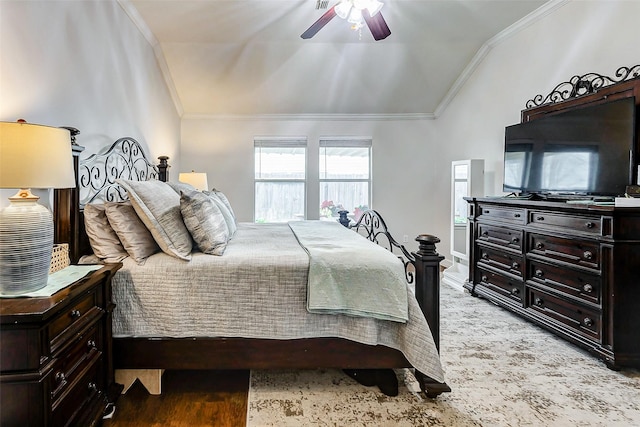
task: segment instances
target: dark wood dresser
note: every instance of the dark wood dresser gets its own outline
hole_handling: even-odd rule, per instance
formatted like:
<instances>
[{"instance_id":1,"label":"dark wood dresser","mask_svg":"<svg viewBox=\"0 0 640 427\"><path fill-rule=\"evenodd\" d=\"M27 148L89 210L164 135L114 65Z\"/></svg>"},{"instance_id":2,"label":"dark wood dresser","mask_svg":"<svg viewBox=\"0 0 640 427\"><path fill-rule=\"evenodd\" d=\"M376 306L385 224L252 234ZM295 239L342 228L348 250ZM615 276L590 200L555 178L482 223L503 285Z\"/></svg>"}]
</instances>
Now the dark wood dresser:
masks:
<instances>
[{"instance_id":1,"label":"dark wood dresser","mask_svg":"<svg viewBox=\"0 0 640 427\"><path fill-rule=\"evenodd\" d=\"M524 317L597 355L612 368L625 366L640 367L640 208L616 208L612 206L579 205L559 202L519 200L499 198L466 199L470 204L471 247L469 280L465 285L466 289Z\"/></svg>"},{"instance_id":2,"label":"dark wood dresser","mask_svg":"<svg viewBox=\"0 0 640 427\"><path fill-rule=\"evenodd\" d=\"M81 279L50 297L32 298L0 299L1 328L0 333L0 423L3 427L18 426L90 426L99 424L108 403L116 398L119 390L114 380L111 345L111 315L113 308L111 300L111 278L122 264L114 264L105 266Z\"/></svg>"}]
</instances>

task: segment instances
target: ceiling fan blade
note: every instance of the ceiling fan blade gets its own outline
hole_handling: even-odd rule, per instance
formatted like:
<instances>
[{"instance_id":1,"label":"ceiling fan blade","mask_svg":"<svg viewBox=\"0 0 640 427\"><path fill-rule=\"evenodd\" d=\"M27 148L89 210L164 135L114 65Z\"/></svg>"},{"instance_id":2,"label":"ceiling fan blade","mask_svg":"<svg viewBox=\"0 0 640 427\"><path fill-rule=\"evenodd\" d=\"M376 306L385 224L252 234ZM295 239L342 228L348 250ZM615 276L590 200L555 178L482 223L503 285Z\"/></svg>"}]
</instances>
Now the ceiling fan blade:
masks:
<instances>
[{"instance_id":1,"label":"ceiling fan blade","mask_svg":"<svg viewBox=\"0 0 640 427\"><path fill-rule=\"evenodd\" d=\"M379 12L371 18L367 10L363 15L364 19L372 34L375 40L380 40L384 39L389 36L391 32L388 26L381 13Z\"/></svg>"},{"instance_id":2,"label":"ceiling fan blade","mask_svg":"<svg viewBox=\"0 0 640 427\"><path fill-rule=\"evenodd\" d=\"M301 38L308 39L312 37L321 29L332 19L337 15L334 9L336 7L334 6L329 9L301 35Z\"/></svg>"}]
</instances>

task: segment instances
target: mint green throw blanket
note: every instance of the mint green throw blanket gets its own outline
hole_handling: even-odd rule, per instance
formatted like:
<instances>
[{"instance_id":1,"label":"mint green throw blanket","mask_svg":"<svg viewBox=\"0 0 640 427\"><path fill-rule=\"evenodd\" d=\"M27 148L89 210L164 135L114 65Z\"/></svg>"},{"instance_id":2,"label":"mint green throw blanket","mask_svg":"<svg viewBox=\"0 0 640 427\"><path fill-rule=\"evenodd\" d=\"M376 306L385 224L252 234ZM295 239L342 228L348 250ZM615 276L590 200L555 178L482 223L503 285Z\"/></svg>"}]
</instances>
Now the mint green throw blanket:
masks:
<instances>
[{"instance_id":1,"label":"mint green throw blanket","mask_svg":"<svg viewBox=\"0 0 640 427\"><path fill-rule=\"evenodd\" d=\"M408 289L402 262L391 252L373 243L357 233L348 229L336 222L328 221L298 221L288 223L299 242L308 253L310 261L308 279L307 308L309 312L321 314L341 314L366 317L405 323L408 319Z\"/></svg>"}]
</instances>

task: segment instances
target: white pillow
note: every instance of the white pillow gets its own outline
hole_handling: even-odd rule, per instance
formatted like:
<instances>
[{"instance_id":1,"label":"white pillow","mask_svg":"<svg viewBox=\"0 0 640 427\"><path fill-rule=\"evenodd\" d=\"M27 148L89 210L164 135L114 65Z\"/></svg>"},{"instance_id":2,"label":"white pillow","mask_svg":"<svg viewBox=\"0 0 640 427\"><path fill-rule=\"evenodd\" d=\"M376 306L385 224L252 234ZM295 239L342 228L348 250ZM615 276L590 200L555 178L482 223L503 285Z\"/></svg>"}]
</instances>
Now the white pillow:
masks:
<instances>
[{"instance_id":1,"label":"white pillow","mask_svg":"<svg viewBox=\"0 0 640 427\"><path fill-rule=\"evenodd\" d=\"M203 253L215 255L222 255L226 248L229 237L229 231L224 217L217 205L211 198L198 191L192 191L188 192L181 192L180 206L184 222L186 226L198 247Z\"/></svg>"},{"instance_id":2,"label":"white pillow","mask_svg":"<svg viewBox=\"0 0 640 427\"><path fill-rule=\"evenodd\" d=\"M193 244L191 236L183 221L180 209L180 197L170 186L163 182L154 180L146 181L139 181L117 180L116 182L127 190L130 199L135 210L139 217L151 233L163 252L181 259L190 260Z\"/></svg>"}]
</instances>

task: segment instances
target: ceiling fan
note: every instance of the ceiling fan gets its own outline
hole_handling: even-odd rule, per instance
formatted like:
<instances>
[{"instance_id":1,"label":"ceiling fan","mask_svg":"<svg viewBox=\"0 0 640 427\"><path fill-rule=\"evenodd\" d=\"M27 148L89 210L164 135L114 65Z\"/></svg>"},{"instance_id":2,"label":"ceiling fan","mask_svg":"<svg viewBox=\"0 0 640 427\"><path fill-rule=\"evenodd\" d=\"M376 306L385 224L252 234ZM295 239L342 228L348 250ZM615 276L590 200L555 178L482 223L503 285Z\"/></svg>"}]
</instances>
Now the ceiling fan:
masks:
<instances>
[{"instance_id":1,"label":"ceiling fan","mask_svg":"<svg viewBox=\"0 0 640 427\"><path fill-rule=\"evenodd\" d=\"M329 9L301 35L301 38L308 39L312 37L330 21L337 15L341 18L352 24L352 29L359 30L366 24L371 32L373 37L376 41L384 39L392 33L379 10L383 7L383 3L377 0L342 0Z\"/></svg>"}]
</instances>

